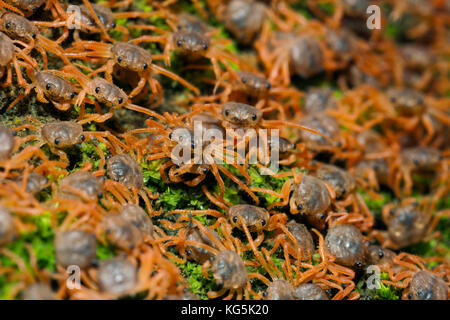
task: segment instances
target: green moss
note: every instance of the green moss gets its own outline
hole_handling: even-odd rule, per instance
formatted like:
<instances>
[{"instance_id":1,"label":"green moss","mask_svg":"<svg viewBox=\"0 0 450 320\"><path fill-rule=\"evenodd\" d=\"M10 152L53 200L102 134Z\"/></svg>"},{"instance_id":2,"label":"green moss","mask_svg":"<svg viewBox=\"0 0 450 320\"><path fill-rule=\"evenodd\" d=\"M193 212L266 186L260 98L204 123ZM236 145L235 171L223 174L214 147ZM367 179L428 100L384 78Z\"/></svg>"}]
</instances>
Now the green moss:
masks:
<instances>
[{"instance_id":1,"label":"green moss","mask_svg":"<svg viewBox=\"0 0 450 320\"><path fill-rule=\"evenodd\" d=\"M190 291L195 294L201 299L208 299L207 294L210 291L215 291L219 289L217 285L213 279L209 280L204 277L201 271L201 265L193 262L188 261L183 264L175 263L180 268L183 278L188 282L190 287Z\"/></svg>"},{"instance_id":2,"label":"green moss","mask_svg":"<svg viewBox=\"0 0 450 320\"><path fill-rule=\"evenodd\" d=\"M34 224L35 230L31 232L20 234L14 242L5 245L6 248L22 259L25 263L29 274L34 275L30 265L30 258L29 253L26 247L26 243L30 245L36 257L37 264L40 269L48 270L54 272L56 267L53 242L54 234L50 221L50 212L45 212L39 216L31 216L23 219L26 224ZM5 276L0 276L0 300L9 297L9 290L13 287L16 282L8 282ZM0 258L0 265L7 267L17 267L14 261L3 255Z\"/></svg>"}]
</instances>

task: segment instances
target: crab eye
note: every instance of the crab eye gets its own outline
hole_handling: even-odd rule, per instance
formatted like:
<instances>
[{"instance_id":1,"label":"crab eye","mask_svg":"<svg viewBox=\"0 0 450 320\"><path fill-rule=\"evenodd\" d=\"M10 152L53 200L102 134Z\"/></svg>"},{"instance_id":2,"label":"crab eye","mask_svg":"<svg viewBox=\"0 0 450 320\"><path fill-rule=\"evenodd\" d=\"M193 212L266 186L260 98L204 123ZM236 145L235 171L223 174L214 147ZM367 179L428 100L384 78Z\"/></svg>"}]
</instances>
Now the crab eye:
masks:
<instances>
[{"instance_id":1,"label":"crab eye","mask_svg":"<svg viewBox=\"0 0 450 320\"><path fill-rule=\"evenodd\" d=\"M179 48L182 44L182 41L181 40L177 40L177 45Z\"/></svg>"},{"instance_id":2,"label":"crab eye","mask_svg":"<svg viewBox=\"0 0 450 320\"><path fill-rule=\"evenodd\" d=\"M234 216L232 219L232 220L235 224L238 220L237 216Z\"/></svg>"},{"instance_id":3,"label":"crab eye","mask_svg":"<svg viewBox=\"0 0 450 320\"><path fill-rule=\"evenodd\" d=\"M75 92L73 92L70 94L70 98L73 99L75 96Z\"/></svg>"},{"instance_id":4,"label":"crab eye","mask_svg":"<svg viewBox=\"0 0 450 320\"><path fill-rule=\"evenodd\" d=\"M206 168L204 168L202 169L203 173L205 173L209 170Z\"/></svg>"},{"instance_id":5,"label":"crab eye","mask_svg":"<svg viewBox=\"0 0 450 320\"><path fill-rule=\"evenodd\" d=\"M419 163L420 163L418 159L414 159L413 161L415 165L419 165Z\"/></svg>"},{"instance_id":6,"label":"crab eye","mask_svg":"<svg viewBox=\"0 0 450 320\"><path fill-rule=\"evenodd\" d=\"M384 254L382 250L380 250L378 254L378 256L380 259L384 257Z\"/></svg>"},{"instance_id":7,"label":"crab eye","mask_svg":"<svg viewBox=\"0 0 450 320\"><path fill-rule=\"evenodd\" d=\"M122 62L123 59L120 55L117 60L119 63Z\"/></svg>"},{"instance_id":8,"label":"crab eye","mask_svg":"<svg viewBox=\"0 0 450 320\"><path fill-rule=\"evenodd\" d=\"M389 213L391 216L395 214L395 209L391 209Z\"/></svg>"},{"instance_id":9,"label":"crab eye","mask_svg":"<svg viewBox=\"0 0 450 320\"><path fill-rule=\"evenodd\" d=\"M34 40L36 38L36 34L34 33L31 34L31 35Z\"/></svg>"},{"instance_id":10,"label":"crab eye","mask_svg":"<svg viewBox=\"0 0 450 320\"><path fill-rule=\"evenodd\" d=\"M267 90L271 89L271 84L270 83L266 83L266 89L269 89Z\"/></svg>"},{"instance_id":11,"label":"crab eye","mask_svg":"<svg viewBox=\"0 0 450 320\"><path fill-rule=\"evenodd\" d=\"M262 218L261 223L263 226L266 224L266 220L264 219L263 220Z\"/></svg>"},{"instance_id":12,"label":"crab eye","mask_svg":"<svg viewBox=\"0 0 450 320\"><path fill-rule=\"evenodd\" d=\"M298 204L297 208L300 212L303 208L302 204Z\"/></svg>"},{"instance_id":13,"label":"crab eye","mask_svg":"<svg viewBox=\"0 0 450 320\"><path fill-rule=\"evenodd\" d=\"M97 93L97 95L100 91L100 87L96 87L95 89L95 93Z\"/></svg>"},{"instance_id":14,"label":"crab eye","mask_svg":"<svg viewBox=\"0 0 450 320\"><path fill-rule=\"evenodd\" d=\"M422 98L418 98L417 100L417 104L420 105L424 104L423 103L423 99Z\"/></svg>"},{"instance_id":15,"label":"crab eye","mask_svg":"<svg viewBox=\"0 0 450 320\"><path fill-rule=\"evenodd\" d=\"M408 294L408 299L412 299L413 298L413 294L411 293Z\"/></svg>"},{"instance_id":16,"label":"crab eye","mask_svg":"<svg viewBox=\"0 0 450 320\"><path fill-rule=\"evenodd\" d=\"M225 111L225 116L229 116L230 112L230 110L228 109L226 110Z\"/></svg>"},{"instance_id":17,"label":"crab eye","mask_svg":"<svg viewBox=\"0 0 450 320\"><path fill-rule=\"evenodd\" d=\"M202 50L207 50L208 49L208 45L207 44L203 44L202 48L204 49Z\"/></svg>"},{"instance_id":18,"label":"crab eye","mask_svg":"<svg viewBox=\"0 0 450 320\"><path fill-rule=\"evenodd\" d=\"M247 81L248 80L244 77L241 78L242 83L246 83Z\"/></svg>"},{"instance_id":19,"label":"crab eye","mask_svg":"<svg viewBox=\"0 0 450 320\"><path fill-rule=\"evenodd\" d=\"M97 194L98 199L99 198L103 198L104 194L100 192L100 193Z\"/></svg>"},{"instance_id":20,"label":"crab eye","mask_svg":"<svg viewBox=\"0 0 450 320\"><path fill-rule=\"evenodd\" d=\"M57 145L61 142L60 141L57 137L54 141L54 144Z\"/></svg>"},{"instance_id":21,"label":"crab eye","mask_svg":"<svg viewBox=\"0 0 450 320\"><path fill-rule=\"evenodd\" d=\"M268 296L268 292L267 291L263 293L263 297L267 297Z\"/></svg>"},{"instance_id":22,"label":"crab eye","mask_svg":"<svg viewBox=\"0 0 450 320\"><path fill-rule=\"evenodd\" d=\"M83 135L81 135L80 138L81 141L84 141L85 140L85 136Z\"/></svg>"},{"instance_id":23,"label":"crab eye","mask_svg":"<svg viewBox=\"0 0 450 320\"><path fill-rule=\"evenodd\" d=\"M9 22L5 24L5 28L8 29L10 29L11 25L11 23Z\"/></svg>"},{"instance_id":24,"label":"crab eye","mask_svg":"<svg viewBox=\"0 0 450 320\"><path fill-rule=\"evenodd\" d=\"M355 266L359 268L362 267L362 262L361 261L357 261L355 264Z\"/></svg>"},{"instance_id":25,"label":"crab eye","mask_svg":"<svg viewBox=\"0 0 450 320\"><path fill-rule=\"evenodd\" d=\"M186 255L189 256L191 255L191 251L190 250L186 250Z\"/></svg>"},{"instance_id":26,"label":"crab eye","mask_svg":"<svg viewBox=\"0 0 450 320\"><path fill-rule=\"evenodd\" d=\"M391 97L390 100L393 104L394 103L396 102L396 98L395 97Z\"/></svg>"},{"instance_id":27,"label":"crab eye","mask_svg":"<svg viewBox=\"0 0 450 320\"><path fill-rule=\"evenodd\" d=\"M51 86L50 84L46 84L46 90L50 90Z\"/></svg>"},{"instance_id":28,"label":"crab eye","mask_svg":"<svg viewBox=\"0 0 450 320\"><path fill-rule=\"evenodd\" d=\"M123 100L124 99L120 97L121 98L118 98L119 105L120 104L122 104Z\"/></svg>"},{"instance_id":29,"label":"crab eye","mask_svg":"<svg viewBox=\"0 0 450 320\"><path fill-rule=\"evenodd\" d=\"M148 65L146 62L143 66L143 68L145 71L148 67Z\"/></svg>"},{"instance_id":30,"label":"crab eye","mask_svg":"<svg viewBox=\"0 0 450 320\"><path fill-rule=\"evenodd\" d=\"M341 191L342 194L344 195L346 193L346 189L344 187Z\"/></svg>"},{"instance_id":31,"label":"crab eye","mask_svg":"<svg viewBox=\"0 0 450 320\"><path fill-rule=\"evenodd\" d=\"M252 120L255 121L257 120L257 115L255 114L252 115Z\"/></svg>"},{"instance_id":32,"label":"crab eye","mask_svg":"<svg viewBox=\"0 0 450 320\"><path fill-rule=\"evenodd\" d=\"M111 25L111 28L115 29L114 28L116 27L116 23L114 21Z\"/></svg>"}]
</instances>

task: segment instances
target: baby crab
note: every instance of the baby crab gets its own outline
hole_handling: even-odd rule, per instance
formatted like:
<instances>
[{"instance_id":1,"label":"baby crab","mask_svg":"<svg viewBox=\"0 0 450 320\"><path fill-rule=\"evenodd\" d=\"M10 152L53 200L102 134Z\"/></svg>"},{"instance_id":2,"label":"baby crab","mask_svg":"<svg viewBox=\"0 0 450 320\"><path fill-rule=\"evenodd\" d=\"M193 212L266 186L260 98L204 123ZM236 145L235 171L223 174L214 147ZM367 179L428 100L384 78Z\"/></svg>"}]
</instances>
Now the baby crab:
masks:
<instances>
[{"instance_id":1,"label":"baby crab","mask_svg":"<svg viewBox=\"0 0 450 320\"><path fill-rule=\"evenodd\" d=\"M323 181L311 175L302 175L300 181L298 181L298 177L286 181L282 188L281 193L279 196L284 201L272 204L269 208L276 206L285 205L289 203L291 214L302 214L308 223L319 229L324 229L326 220L332 201L335 196L333 191L330 186Z\"/></svg>"},{"instance_id":2,"label":"baby crab","mask_svg":"<svg viewBox=\"0 0 450 320\"><path fill-rule=\"evenodd\" d=\"M138 112L157 118L161 118L161 116L157 113L147 109L131 103L127 94L117 86L111 82L99 77L95 77L94 79L90 79L80 72L78 69L68 66L66 71L73 70L73 77L83 86L83 90L79 94L74 105L81 106L79 118L84 120L81 121L87 122L89 120L83 119L86 95L94 96L95 100L93 102L89 97L88 102L95 104L96 109L99 114L91 115L87 118L91 117L98 118L94 121L103 122L112 117L115 109L124 108ZM98 102L103 103L106 107L110 108L110 113L102 114L100 106Z\"/></svg>"},{"instance_id":3,"label":"baby crab","mask_svg":"<svg viewBox=\"0 0 450 320\"><path fill-rule=\"evenodd\" d=\"M307 228L304 224L298 223L294 220L290 220L286 225L280 224L276 226L284 232L276 236L274 245L268 254L272 255L281 245L285 251L289 254L297 258L299 254L302 258L302 259L310 261L312 256L315 251L315 247L313 239L310 233Z\"/></svg>"},{"instance_id":4,"label":"baby crab","mask_svg":"<svg viewBox=\"0 0 450 320\"><path fill-rule=\"evenodd\" d=\"M128 188L135 187L139 190L143 187L143 177L142 170L139 164L130 156L126 154L120 154L109 158L107 161L107 172L111 179L122 184Z\"/></svg>"},{"instance_id":5,"label":"baby crab","mask_svg":"<svg viewBox=\"0 0 450 320\"><path fill-rule=\"evenodd\" d=\"M295 289L296 297L299 300L329 300L329 298L325 291L319 286L315 284L311 283L306 283L298 285Z\"/></svg>"},{"instance_id":6,"label":"baby crab","mask_svg":"<svg viewBox=\"0 0 450 320\"><path fill-rule=\"evenodd\" d=\"M0 126L0 161L3 161L9 159L13 152L15 145L15 139L10 129L6 128L7 127Z\"/></svg>"},{"instance_id":7,"label":"baby crab","mask_svg":"<svg viewBox=\"0 0 450 320\"><path fill-rule=\"evenodd\" d=\"M283 279L274 279L269 285L263 295L265 299L270 300L296 300L297 298L295 289L292 284L287 281Z\"/></svg>"},{"instance_id":8,"label":"baby crab","mask_svg":"<svg viewBox=\"0 0 450 320\"><path fill-rule=\"evenodd\" d=\"M216 78L219 78L221 74L220 64L223 64L230 72L234 72L230 64L230 62L237 64L239 63L238 59L226 50L219 47L223 42L228 42L228 41L212 39L210 32L197 32L192 28L174 27L175 23L169 23L173 29L172 32L159 29L157 32L161 33L161 35L155 36L142 36L131 41L136 44L143 42L158 42L164 45L164 51L163 55L166 65L170 65L171 51L175 50L179 54L189 61L196 61L202 58L206 58L210 60ZM198 66L189 66L190 69Z\"/></svg>"},{"instance_id":9,"label":"baby crab","mask_svg":"<svg viewBox=\"0 0 450 320\"><path fill-rule=\"evenodd\" d=\"M306 114L310 114L324 111L329 109L333 110L338 108L337 101L332 90L328 88L319 88L313 87L308 89L305 95L303 104L302 109Z\"/></svg>"},{"instance_id":10,"label":"baby crab","mask_svg":"<svg viewBox=\"0 0 450 320\"><path fill-rule=\"evenodd\" d=\"M130 11L114 12L108 7L101 4L91 3L87 0L83 0L84 4L78 5L70 4L65 11L63 9L60 19L56 19L53 21L34 21L35 25L47 28L60 28L64 26L63 33L56 41L56 43L61 43L68 38L70 30L74 30L73 25L76 24L78 28L75 28L73 36L76 42L82 41L80 36L80 32L91 34L101 33L102 40L112 42L113 40L108 34L108 30L117 30L123 34L123 39L127 39L129 35L129 29L115 23L115 19L129 18L150 17L158 13L157 11L151 12L134 12Z\"/></svg>"},{"instance_id":11,"label":"baby crab","mask_svg":"<svg viewBox=\"0 0 450 320\"><path fill-rule=\"evenodd\" d=\"M65 152L60 149L62 149L78 144L86 140L87 133L84 132L81 124L73 121L64 121L50 122L46 124L42 124L36 120L32 119L39 124L41 128L33 124L29 123L18 126L15 130L18 131L25 129L30 129L40 134L31 134L26 137L26 141L37 140L39 149L46 144L48 145L52 153L57 154L64 164L68 165L69 161Z\"/></svg>"},{"instance_id":12,"label":"baby crab","mask_svg":"<svg viewBox=\"0 0 450 320\"><path fill-rule=\"evenodd\" d=\"M37 282L27 286L22 293L22 296L23 300L55 300L55 293L54 293L49 285L44 283L38 282Z\"/></svg>"},{"instance_id":13,"label":"baby crab","mask_svg":"<svg viewBox=\"0 0 450 320\"><path fill-rule=\"evenodd\" d=\"M395 249L400 249L425 240L436 235L431 233L438 223L441 217L449 214L449 210L443 210L438 212L433 215L433 210L435 206L435 202L442 193L438 191L433 198L425 198L421 204L414 198L404 198L399 206L392 203L385 206L382 213L383 217L383 221L387 227L387 232L373 230L372 235L385 247L389 247Z\"/></svg>"},{"instance_id":14,"label":"baby crab","mask_svg":"<svg viewBox=\"0 0 450 320\"><path fill-rule=\"evenodd\" d=\"M398 197L403 192L406 196L410 195L412 190L413 184L412 173L421 173L423 174L431 172L439 172L439 181L446 181L448 178L448 164L446 159L444 159L439 150L432 147L425 146L423 147L417 147L407 148L401 151L400 155L396 158L390 168L390 184ZM404 184L402 190L400 185L403 180Z\"/></svg>"},{"instance_id":15,"label":"baby crab","mask_svg":"<svg viewBox=\"0 0 450 320\"><path fill-rule=\"evenodd\" d=\"M366 261L368 266L372 265L385 266L392 263L393 258L396 256L396 253L386 248L382 248L381 246L377 245L368 245L367 248Z\"/></svg>"},{"instance_id":16,"label":"baby crab","mask_svg":"<svg viewBox=\"0 0 450 320\"><path fill-rule=\"evenodd\" d=\"M185 246L185 251L187 258L196 262L200 264L203 264L214 256L211 252L205 249L195 245L191 244ZM185 241L189 241L189 243L197 242L205 244L214 248L218 248L214 244L205 234L201 232L199 228L195 226L191 227L188 227L185 233ZM211 231L212 235L218 240L220 239L216 232Z\"/></svg>"},{"instance_id":17,"label":"baby crab","mask_svg":"<svg viewBox=\"0 0 450 320\"><path fill-rule=\"evenodd\" d=\"M125 69L130 70L138 74L140 79L137 86L130 92L128 98L133 98L141 92L147 81L152 91L152 97L158 96L158 102L161 102L162 96L162 91L160 83L152 77L152 72L162 74L174 80L179 82L191 90L198 96L199 92L197 88L176 74L169 71L153 63L153 59L150 52L140 47L136 44L131 42L117 42L113 44L109 44L98 42L86 41L82 41L73 44L72 48L65 53L67 57L89 60L93 58L102 58L107 60L105 64L90 74L91 76L103 72L105 73L105 78L111 83L114 72L114 66L117 65ZM91 93L95 86L88 90ZM127 99L123 97L123 104Z\"/></svg>"},{"instance_id":18,"label":"baby crab","mask_svg":"<svg viewBox=\"0 0 450 320\"><path fill-rule=\"evenodd\" d=\"M348 219L356 219L353 221L362 221L362 225L358 226L362 230L368 230L373 226L374 220L373 216L362 197L356 190L356 179L348 172L333 165L328 165L324 164L319 166L315 173L316 177L326 182L333 190L336 196L336 199L343 199L340 201L336 202L336 207L344 209L351 204L353 209L351 214L346 213L342 215L339 213L331 215L336 216L342 216L332 223L346 221L350 223ZM362 212L363 216L360 215Z\"/></svg>"},{"instance_id":19,"label":"baby crab","mask_svg":"<svg viewBox=\"0 0 450 320\"><path fill-rule=\"evenodd\" d=\"M94 235L80 230L71 230L57 233L55 240L55 247L56 263L65 268L71 265L76 265L80 268L87 268L97 261L97 243Z\"/></svg>"},{"instance_id":20,"label":"baby crab","mask_svg":"<svg viewBox=\"0 0 450 320\"><path fill-rule=\"evenodd\" d=\"M103 186L97 177L88 172L81 171L77 171L73 173L60 180L58 192L58 196L63 199L78 200L80 199L90 201L97 201L98 198L102 198L104 194Z\"/></svg>"},{"instance_id":21,"label":"baby crab","mask_svg":"<svg viewBox=\"0 0 450 320\"><path fill-rule=\"evenodd\" d=\"M105 231L106 239L111 243L123 250L130 251L138 247L144 243L144 238L143 234L139 228L125 217L120 214L108 214L103 218L102 222L99 226L98 232Z\"/></svg>"},{"instance_id":22,"label":"baby crab","mask_svg":"<svg viewBox=\"0 0 450 320\"><path fill-rule=\"evenodd\" d=\"M279 83L285 86L289 85L291 75L297 75L304 79L306 79L319 74L326 70L333 71L337 66L330 54L331 50L327 48L323 42L319 40L319 34L324 32L323 28L319 25L317 30L313 30L312 24L310 30L302 33L276 31L272 33L270 24L265 24L260 38L254 43L262 62L269 74L269 81L272 83Z\"/></svg>"},{"instance_id":23,"label":"baby crab","mask_svg":"<svg viewBox=\"0 0 450 320\"><path fill-rule=\"evenodd\" d=\"M298 132L300 140L305 143L308 149L317 152L334 151L338 154L339 150L336 145L343 143L339 141L340 131L339 123L336 118L324 112L316 112L308 115L302 118L297 122L302 126L306 126L309 128L314 130L314 132L302 130ZM339 142L335 143L331 142L331 139ZM313 133L320 132L320 135Z\"/></svg>"},{"instance_id":24,"label":"baby crab","mask_svg":"<svg viewBox=\"0 0 450 320\"><path fill-rule=\"evenodd\" d=\"M51 3L58 2L56 1L50 0L52 1L40 0L15 0L14 2L16 6L20 9L21 13L17 12L18 13L27 17L31 16L38 11L40 7L42 7L46 2L50 3L46 5L46 7L51 5L49 4Z\"/></svg>"},{"instance_id":25,"label":"baby crab","mask_svg":"<svg viewBox=\"0 0 450 320\"><path fill-rule=\"evenodd\" d=\"M248 280L247 271L244 263L242 259L236 252L230 250L226 250L218 253L212 260L211 270L217 283L225 289L233 289L235 290L243 287L247 284Z\"/></svg>"},{"instance_id":26,"label":"baby crab","mask_svg":"<svg viewBox=\"0 0 450 320\"><path fill-rule=\"evenodd\" d=\"M217 13L216 13L220 20L223 20L225 28L230 31L239 43L247 45L252 43L261 30L268 13L268 9L266 5L258 1L249 0L233 0L228 3L220 5Z\"/></svg>"},{"instance_id":27,"label":"baby crab","mask_svg":"<svg viewBox=\"0 0 450 320\"><path fill-rule=\"evenodd\" d=\"M154 234L154 227L152 221L149 216L139 205L133 204L126 204L121 208L120 214L133 224L147 237L153 238Z\"/></svg>"},{"instance_id":28,"label":"baby crab","mask_svg":"<svg viewBox=\"0 0 450 320\"><path fill-rule=\"evenodd\" d=\"M0 246L2 246L10 242L15 239L16 235L16 228L11 214L6 208L2 207L0 207Z\"/></svg>"},{"instance_id":29,"label":"baby crab","mask_svg":"<svg viewBox=\"0 0 450 320\"><path fill-rule=\"evenodd\" d=\"M243 220L246 225L251 232L260 231L266 227L268 223L270 218L270 214L266 209L259 207L251 205L247 205L235 205L230 207L227 214L230 221L233 227L237 227L238 229L242 230L242 226L241 224ZM243 218L242 221L239 216Z\"/></svg>"},{"instance_id":30,"label":"baby crab","mask_svg":"<svg viewBox=\"0 0 450 320\"><path fill-rule=\"evenodd\" d=\"M395 70L399 71L394 73L397 86L401 87L405 84L407 86L419 90L425 90L429 85L433 78L433 71L437 66L437 58L430 49L424 46L411 44L413 45L403 45L398 50L395 61Z\"/></svg>"},{"instance_id":31,"label":"baby crab","mask_svg":"<svg viewBox=\"0 0 450 320\"><path fill-rule=\"evenodd\" d=\"M192 244L203 248L213 253L213 256L202 265L202 274L207 278L209 278L207 271L210 266L214 279L221 288L218 292L209 291L207 296L211 299L219 297L228 292L229 292L225 300L231 299L236 293L238 300L242 299L244 293L246 299L249 299L249 292L250 286L249 277L255 274L248 274L246 268L246 264L240 255L241 250L240 247L241 243L234 238L231 234L231 226L227 223L221 223L219 227L224 239L218 238L212 232L210 228L204 226L196 219L191 220L208 239L215 244L215 248L203 243L193 242ZM253 243L252 247L255 247Z\"/></svg>"},{"instance_id":32,"label":"baby crab","mask_svg":"<svg viewBox=\"0 0 450 320\"><path fill-rule=\"evenodd\" d=\"M24 183L26 192L28 192L32 194L36 194L45 188L49 183L49 182L48 178L36 172L30 172L26 175L24 174L18 177L16 181L20 184L20 183Z\"/></svg>"},{"instance_id":33,"label":"baby crab","mask_svg":"<svg viewBox=\"0 0 450 320\"><path fill-rule=\"evenodd\" d=\"M404 294L409 300L448 300L448 287L447 283L436 275L426 270L424 270L416 273L411 279L409 285Z\"/></svg>"},{"instance_id":34,"label":"baby crab","mask_svg":"<svg viewBox=\"0 0 450 320\"><path fill-rule=\"evenodd\" d=\"M208 110L218 117L219 117L218 111L220 110L220 116L222 120L222 126L226 128L238 129L241 128L247 130L252 128L256 130L260 128L269 129L277 129L283 126L287 127L291 127L319 135L329 142L330 138L318 130L309 127L304 125L292 122L280 120L264 120L262 111L255 107L244 103L234 102L230 101L222 104L194 105L192 110L196 114L206 110Z\"/></svg>"},{"instance_id":35,"label":"baby crab","mask_svg":"<svg viewBox=\"0 0 450 320\"><path fill-rule=\"evenodd\" d=\"M357 178L358 182L364 185L368 185L371 189L375 190L379 190L380 185L389 185L390 166L386 159L381 158L379 159L362 160L356 163L356 165L349 169L352 174Z\"/></svg>"},{"instance_id":36,"label":"baby crab","mask_svg":"<svg viewBox=\"0 0 450 320\"><path fill-rule=\"evenodd\" d=\"M63 55L63 51L59 46L59 45L46 37L39 34L38 28L30 21L24 17L11 12L5 12L0 15L0 31L4 32L9 37L24 47L24 52L28 55L33 48L38 50L42 56L44 69L47 69L47 52L51 52L56 55L64 61L64 63L70 65L70 61ZM37 67L35 62L32 67Z\"/></svg>"},{"instance_id":37,"label":"baby crab","mask_svg":"<svg viewBox=\"0 0 450 320\"><path fill-rule=\"evenodd\" d=\"M427 269L425 266L425 261L421 257L402 252L393 258L393 263L398 266L395 270L388 270L390 280L382 280L382 282L396 287L404 289L402 297L403 300L448 300L448 286L446 282L448 273L446 263L442 264L443 270L438 266L431 270Z\"/></svg>"},{"instance_id":38,"label":"baby crab","mask_svg":"<svg viewBox=\"0 0 450 320\"><path fill-rule=\"evenodd\" d=\"M289 67L291 72L303 78L309 78L320 73L324 70L323 61L323 54L319 42L313 37L308 35L304 35L294 39L289 52L290 54L288 60L290 63ZM275 81L275 68L271 70L270 79Z\"/></svg>"},{"instance_id":39,"label":"baby crab","mask_svg":"<svg viewBox=\"0 0 450 320\"><path fill-rule=\"evenodd\" d=\"M134 158L127 154L118 154L109 158L106 163L107 167L107 175L116 183L111 183L110 179L105 181L105 186L106 190L112 193L116 196L117 199L123 199L119 194L127 195L128 189L132 190L136 202L138 197L138 193L142 197L150 213L153 213L153 211L149 198L155 198L148 189L149 188L144 187L144 181L141 166ZM131 201L131 198L127 199Z\"/></svg>"},{"instance_id":40,"label":"baby crab","mask_svg":"<svg viewBox=\"0 0 450 320\"><path fill-rule=\"evenodd\" d=\"M36 90L38 102L47 103L46 97L54 104L56 108L62 111L68 110L73 102L76 94L79 90L70 81L63 79L72 76L68 74L57 70L47 70L43 71L38 71L28 72L28 76L34 81L25 87L25 92L19 95L10 105L7 110L8 110L29 94L32 89Z\"/></svg>"},{"instance_id":41,"label":"baby crab","mask_svg":"<svg viewBox=\"0 0 450 320\"><path fill-rule=\"evenodd\" d=\"M169 261L163 258L157 249L149 246L143 246L141 252L135 257L123 254L100 262L98 269L94 270L86 275L87 281L83 281L79 290L68 290L72 298L77 299L102 300L117 299L126 296L146 292L145 298L150 299L160 299L169 294L173 294L178 291L177 283L181 278L177 268Z\"/></svg>"},{"instance_id":42,"label":"baby crab","mask_svg":"<svg viewBox=\"0 0 450 320\"><path fill-rule=\"evenodd\" d=\"M98 282L100 291L119 296L124 295L133 289L138 281L138 271L136 266L131 262L120 257L116 257L101 262L98 272Z\"/></svg>"},{"instance_id":43,"label":"baby crab","mask_svg":"<svg viewBox=\"0 0 450 320\"><path fill-rule=\"evenodd\" d=\"M276 109L283 120L286 110L290 107L298 111L299 107L299 103L302 93L294 88L289 88L274 86L270 83L266 77L256 72L242 71L236 72L224 72L220 78L215 81L214 94L212 97L198 98L198 100L212 100L219 98L221 103L232 101L241 102L253 105L264 112L269 112ZM278 103L279 100L283 100L283 104ZM221 89L216 95L216 92L220 87Z\"/></svg>"},{"instance_id":44,"label":"baby crab","mask_svg":"<svg viewBox=\"0 0 450 320\"><path fill-rule=\"evenodd\" d=\"M210 228L207 236L202 230L192 223L190 216L182 216L177 221L177 223L171 223L165 220L161 220L161 223L170 230L180 229L176 237L170 237L164 234L163 230L158 230L161 236L160 242L162 242L160 248L164 255L179 263L185 263L186 258L200 264L204 264L213 257L215 252L208 249L218 250L218 248L210 238L213 237L215 241L220 241L220 236ZM184 258L182 259L165 249L167 248L176 245L179 253ZM180 210L175 210L166 214L180 213ZM180 222L180 219L189 221L188 223ZM193 213L197 214L199 213L194 211ZM207 214L207 212L203 212L202 213Z\"/></svg>"},{"instance_id":45,"label":"baby crab","mask_svg":"<svg viewBox=\"0 0 450 320\"><path fill-rule=\"evenodd\" d=\"M450 123L450 117L445 112L444 108L440 105L444 103L426 96L424 94L417 90L406 88L392 88L387 90L386 94L393 108L398 116L393 118L406 130L409 131L414 129L420 122L424 126L427 134L423 141L425 141L423 145L427 144L433 137L436 131L434 123L432 119L434 118L447 125Z\"/></svg>"},{"instance_id":46,"label":"baby crab","mask_svg":"<svg viewBox=\"0 0 450 320\"><path fill-rule=\"evenodd\" d=\"M28 67L32 66L37 67L36 61L28 56L22 49L18 48L10 38L2 32L0 32L0 65L1 71L0 76L4 75L6 70L6 78L4 82L0 84L0 86L4 88L9 87L12 83L12 69L11 64L13 65L16 73L17 81L20 86L25 87L27 83L23 78L22 72L20 66ZM15 41L20 43L20 41Z\"/></svg>"},{"instance_id":47,"label":"baby crab","mask_svg":"<svg viewBox=\"0 0 450 320\"><path fill-rule=\"evenodd\" d=\"M333 227L327 233L325 240L325 246L328 253L335 257L335 263L351 268L356 268L360 269L365 265L366 247L364 238L360 231L356 227L352 225L341 224Z\"/></svg>"},{"instance_id":48,"label":"baby crab","mask_svg":"<svg viewBox=\"0 0 450 320\"><path fill-rule=\"evenodd\" d=\"M263 230L272 230L278 224L278 220L284 218L284 214L275 214L271 216L268 211L264 208L252 205L244 204L240 205L234 205L230 207L227 212L227 216L232 226L246 232L248 238L251 235L247 232L255 232L258 234L258 238L252 241L258 246L264 240L264 235ZM244 246L243 251L248 250Z\"/></svg>"}]
</instances>

